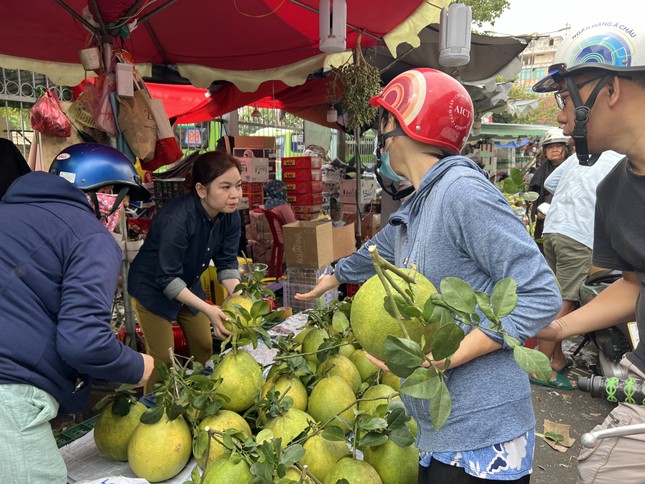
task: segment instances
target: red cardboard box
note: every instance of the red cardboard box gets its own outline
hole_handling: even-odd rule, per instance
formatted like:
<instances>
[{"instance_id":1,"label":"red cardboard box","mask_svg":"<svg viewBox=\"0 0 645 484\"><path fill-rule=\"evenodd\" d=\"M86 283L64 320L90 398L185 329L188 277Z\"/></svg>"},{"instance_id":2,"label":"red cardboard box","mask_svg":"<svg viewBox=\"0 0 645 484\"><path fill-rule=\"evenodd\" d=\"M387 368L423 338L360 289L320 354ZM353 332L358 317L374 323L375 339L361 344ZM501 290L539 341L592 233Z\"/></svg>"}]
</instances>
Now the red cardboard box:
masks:
<instances>
[{"instance_id":1,"label":"red cardboard box","mask_svg":"<svg viewBox=\"0 0 645 484\"><path fill-rule=\"evenodd\" d=\"M306 170L291 168L283 168L282 173L282 180L288 183L292 181L298 182L305 181L322 181L322 170L318 169Z\"/></svg>"},{"instance_id":2,"label":"red cardboard box","mask_svg":"<svg viewBox=\"0 0 645 484\"><path fill-rule=\"evenodd\" d=\"M244 194L259 193L263 193L263 185L265 185L261 182L243 182L242 185L242 191Z\"/></svg>"},{"instance_id":3,"label":"red cardboard box","mask_svg":"<svg viewBox=\"0 0 645 484\"><path fill-rule=\"evenodd\" d=\"M319 169L322 167L322 158L315 156L300 156L298 157L288 157L282 158L281 164L283 168L291 168L304 170Z\"/></svg>"},{"instance_id":4,"label":"red cardboard box","mask_svg":"<svg viewBox=\"0 0 645 484\"><path fill-rule=\"evenodd\" d=\"M308 193L322 193L322 182L291 182L287 184L287 190L289 195L292 195Z\"/></svg>"},{"instance_id":5,"label":"red cardboard box","mask_svg":"<svg viewBox=\"0 0 645 484\"><path fill-rule=\"evenodd\" d=\"M322 193L317 193L315 194L311 193L309 194L288 194L287 198L289 203L295 206L306 205L322 205L323 201Z\"/></svg>"}]
</instances>

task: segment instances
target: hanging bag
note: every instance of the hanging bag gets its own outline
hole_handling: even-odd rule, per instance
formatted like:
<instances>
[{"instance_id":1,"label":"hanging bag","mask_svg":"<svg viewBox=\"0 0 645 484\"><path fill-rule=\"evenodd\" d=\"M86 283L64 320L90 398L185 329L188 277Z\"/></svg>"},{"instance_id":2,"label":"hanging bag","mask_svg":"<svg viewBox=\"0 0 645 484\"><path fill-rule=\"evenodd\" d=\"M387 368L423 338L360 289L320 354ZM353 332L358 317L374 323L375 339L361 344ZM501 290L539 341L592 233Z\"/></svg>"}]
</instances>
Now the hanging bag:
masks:
<instances>
[{"instance_id":1,"label":"hanging bag","mask_svg":"<svg viewBox=\"0 0 645 484\"><path fill-rule=\"evenodd\" d=\"M157 127L157 138L154 159L147 162L142 163L143 168L147 170L153 171L164 165L172 164L183 157L183 153L174 134L168 117L166 113L161 99L151 99L150 103Z\"/></svg>"},{"instance_id":2,"label":"hanging bag","mask_svg":"<svg viewBox=\"0 0 645 484\"><path fill-rule=\"evenodd\" d=\"M134 95L131 99L121 96L117 98L120 106L118 116L118 121L119 129L136 157L143 161L149 161L155 158L155 147L157 139L157 126L150 105L151 98L143 83L139 84L135 82L138 88L134 91Z\"/></svg>"},{"instance_id":3,"label":"hanging bag","mask_svg":"<svg viewBox=\"0 0 645 484\"><path fill-rule=\"evenodd\" d=\"M30 117L32 129L48 136L63 137L71 137L71 124L68 118L63 112L59 101L56 95L47 87L44 93L36 102L30 111Z\"/></svg>"}]
</instances>

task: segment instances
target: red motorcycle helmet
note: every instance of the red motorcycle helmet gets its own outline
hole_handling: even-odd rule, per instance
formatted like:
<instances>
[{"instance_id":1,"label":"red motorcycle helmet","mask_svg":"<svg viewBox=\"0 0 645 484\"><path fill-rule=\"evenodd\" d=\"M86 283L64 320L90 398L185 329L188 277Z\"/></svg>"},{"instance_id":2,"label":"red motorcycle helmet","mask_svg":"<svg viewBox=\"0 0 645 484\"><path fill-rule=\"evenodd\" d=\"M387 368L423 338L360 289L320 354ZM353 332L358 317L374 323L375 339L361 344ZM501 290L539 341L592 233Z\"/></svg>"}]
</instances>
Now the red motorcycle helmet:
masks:
<instances>
[{"instance_id":1,"label":"red motorcycle helmet","mask_svg":"<svg viewBox=\"0 0 645 484\"><path fill-rule=\"evenodd\" d=\"M474 120L474 110L471 98L465 88L456 80L443 72L429 68L419 68L407 71L397 76L376 96L369 100L372 106L381 107L394 115L407 136L422 143L442 147L458 154L466 143Z\"/></svg>"}]
</instances>

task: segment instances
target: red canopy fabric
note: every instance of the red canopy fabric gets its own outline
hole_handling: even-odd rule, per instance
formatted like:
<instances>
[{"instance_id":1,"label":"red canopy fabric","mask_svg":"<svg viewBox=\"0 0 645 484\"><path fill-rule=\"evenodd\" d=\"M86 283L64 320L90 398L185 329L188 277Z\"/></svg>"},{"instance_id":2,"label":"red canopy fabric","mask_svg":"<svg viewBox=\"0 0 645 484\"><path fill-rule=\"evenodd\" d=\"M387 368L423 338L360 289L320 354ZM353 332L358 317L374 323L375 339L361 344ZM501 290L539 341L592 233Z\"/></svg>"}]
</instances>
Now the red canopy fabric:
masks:
<instances>
[{"instance_id":1,"label":"red canopy fabric","mask_svg":"<svg viewBox=\"0 0 645 484\"><path fill-rule=\"evenodd\" d=\"M143 10L129 11L137 2L133 0L96 0L103 22L118 27L125 36L116 38L113 46L126 48L138 63L189 65L237 71L249 71L279 68L319 55L319 0L226 0L177 0L173 2L143 2ZM88 7L88 0L64 0L68 11L52 0L3 2L4 25L0 32L0 55L18 58L79 65L78 51L89 46L92 37L79 17L98 23L98 16L83 15L83 9ZM358 30L363 31L361 46L366 47L378 44L385 35L416 11L426 0L347 0L347 19L347 32L347 50L355 47L359 35ZM152 13L161 7L161 12Z\"/></svg>"}]
</instances>

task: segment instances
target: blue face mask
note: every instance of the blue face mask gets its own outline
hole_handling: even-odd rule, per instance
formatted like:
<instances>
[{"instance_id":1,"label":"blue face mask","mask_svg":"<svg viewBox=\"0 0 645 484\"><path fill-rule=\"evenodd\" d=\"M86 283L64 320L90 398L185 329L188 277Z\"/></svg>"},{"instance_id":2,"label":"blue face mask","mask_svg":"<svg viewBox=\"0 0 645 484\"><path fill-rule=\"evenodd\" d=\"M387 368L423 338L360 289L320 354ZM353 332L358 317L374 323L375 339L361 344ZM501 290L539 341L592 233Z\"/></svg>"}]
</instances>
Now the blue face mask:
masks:
<instances>
[{"instance_id":1,"label":"blue face mask","mask_svg":"<svg viewBox=\"0 0 645 484\"><path fill-rule=\"evenodd\" d=\"M385 151L381 151L380 156L380 161L381 163L379 169L382 175L383 175L394 182L400 182L404 179L396 174L393 170L390 163L390 158L389 153Z\"/></svg>"}]
</instances>

